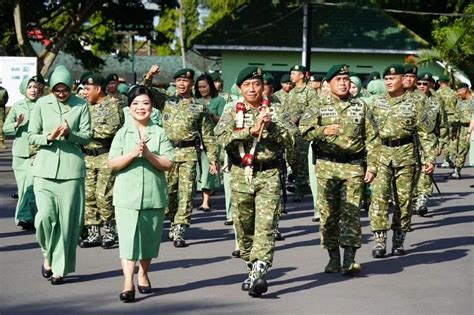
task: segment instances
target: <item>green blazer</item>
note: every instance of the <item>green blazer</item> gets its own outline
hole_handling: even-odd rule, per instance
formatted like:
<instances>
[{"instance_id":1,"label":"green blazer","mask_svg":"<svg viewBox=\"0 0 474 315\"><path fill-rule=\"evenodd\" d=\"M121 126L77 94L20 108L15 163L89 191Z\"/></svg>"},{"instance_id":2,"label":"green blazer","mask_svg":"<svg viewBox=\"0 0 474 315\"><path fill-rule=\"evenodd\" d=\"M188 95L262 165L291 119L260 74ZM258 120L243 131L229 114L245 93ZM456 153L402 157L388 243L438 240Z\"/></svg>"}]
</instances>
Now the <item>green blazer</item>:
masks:
<instances>
[{"instance_id":1,"label":"green blazer","mask_svg":"<svg viewBox=\"0 0 474 315\"><path fill-rule=\"evenodd\" d=\"M26 98L25 99L17 102L13 104L5 121L3 128L3 132L8 135L14 135L15 137L13 144L12 151L13 156L28 158L30 156L29 149L28 134L27 134L31 111L33 110L35 103ZM22 123L15 129L15 124L18 116L23 113L24 115L24 119Z\"/></svg>"},{"instance_id":2,"label":"green blazer","mask_svg":"<svg viewBox=\"0 0 474 315\"><path fill-rule=\"evenodd\" d=\"M168 197L166 177L164 172L157 169L143 157L137 157L126 167L118 172L115 181L113 193L113 205L117 207L139 210L144 209L154 209L167 207L168 203ZM134 150L138 143L139 139L139 131L133 122L131 122L120 129L114 137L109 154L109 159L126 154ZM159 127L151 119L146 131L149 140L146 144L152 153L166 156L168 159L173 160L173 148L163 128Z\"/></svg>"},{"instance_id":3,"label":"green blazer","mask_svg":"<svg viewBox=\"0 0 474 315\"><path fill-rule=\"evenodd\" d=\"M79 145L84 145L91 141L91 122L89 110L86 101L74 95L70 96L66 103L59 102L52 93L39 99L36 104L32 112L28 132L29 144L40 145L39 150L33 164L33 176L45 178L62 180L84 178L85 176L85 167L83 154ZM65 121L63 120L67 120L70 129L69 136L48 143L46 136Z\"/></svg>"}]
</instances>

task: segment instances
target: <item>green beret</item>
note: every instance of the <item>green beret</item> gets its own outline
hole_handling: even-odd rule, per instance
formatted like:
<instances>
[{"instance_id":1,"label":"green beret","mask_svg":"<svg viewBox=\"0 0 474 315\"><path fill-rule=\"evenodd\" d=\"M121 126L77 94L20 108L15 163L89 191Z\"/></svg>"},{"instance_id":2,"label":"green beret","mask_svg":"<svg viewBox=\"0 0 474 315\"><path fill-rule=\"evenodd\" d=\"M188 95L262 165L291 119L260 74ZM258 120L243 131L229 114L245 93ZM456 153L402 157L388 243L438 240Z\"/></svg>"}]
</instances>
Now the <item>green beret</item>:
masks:
<instances>
[{"instance_id":1,"label":"green beret","mask_svg":"<svg viewBox=\"0 0 474 315\"><path fill-rule=\"evenodd\" d=\"M110 74L106 77L106 81L107 85L110 81L119 81L119 78L117 74L113 73L111 74Z\"/></svg>"},{"instance_id":2,"label":"green beret","mask_svg":"<svg viewBox=\"0 0 474 315\"><path fill-rule=\"evenodd\" d=\"M117 88L117 89L121 94L128 95L129 88L127 84L123 83L120 83Z\"/></svg>"},{"instance_id":3,"label":"green beret","mask_svg":"<svg viewBox=\"0 0 474 315\"><path fill-rule=\"evenodd\" d=\"M250 66L241 70L238 75L236 79L236 84L240 89L240 86L245 80L250 79L259 79L263 81L263 70L259 67L254 66Z\"/></svg>"},{"instance_id":4,"label":"green beret","mask_svg":"<svg viewBox=\"0 0 474 315\"><path fill-rule=\"evenodd\" d=\"M442 82L449 82L449 80L448 76L447 76L443 74L444 75L440 75L439 78L439 80L437 81Z\"/></svg>"},{"instance_id":5,"label":"green beret","mask_svg":"<svg viewBox=\"0 0 474 315\"><path fill-rule=\"evenodd\" d=\"M336 64L338 65L334 65L330 68L325 76L325 77L328 82L333 78L338 75L349 75L349 66L345 64Z\"/></svg>"},{"instance_id":6,"label":"green beret","mask_svg":"<svg viewBox=\"0 0 474 315\"><path fill-rule=\"evenodd\" d=\"M374 80L381 79L380 73L376 71L371 73L370 73L369 77L369 81Z\"/></svg>"},{"instance_id":7,"label":"green beret","mask_svg":"<svg viewBox=\"0 0 474 315\"><path fill-rule=\"evenodd\" d=\"M291 82L290 75L289 73L286 73L282 75L280 79L280 83L289 83Z\"/></svg>"},{"instance_id":8,"label":"green beret","mask_svg":"<svg viewBox=\"0 0 474 315\"><path fill-rule=\"evenodd\" d=\"M174 74L173 79L182 78L186 78L192 80L194 79L195 70L188 68L184 68L179 70Z\"/></svg>"},{"instance_id":9,"label":"green beret","mask_svg":"<svg viewBox=\"0 0 474 315\"><path fill-rule=\"evenodd\" d=\"M404 70L404 74L413 74L417 75L417 71L418 69L416 65L412 64L405 64L404 66L403 64Z\"/></svg>"},{"instance_id":10,"label":"green beret","mask_svg":"<svg viewBox=\"0 0 474 315\"><path fill-rule=\"evenodd\" d=\"M403 65L399 64L392 64L385 68L385 69L383 72L383 77L385 77L387 75L403 75L404 73L404 69Z\"/></svg>"},{"instance_id":11,"label":"green beret","mask_svg":"<svg viewBox=\"0 0 474 315\"><path fill-rule=\"evenodd\" d=\"M42 84L43 85L47 84L46 83L43 76L40 74L37 75L32 77L31 79L38 83Z\"/></svg>"},{"instance_id":12,"label":"green beret","mask_svg":"<svg viewBox=\"0 0 474 315\"><path fill-rule=\"evenodd\" d=\"M94 73L90 71L87 71L83 73L80 77L79 82L81 82L82 83L86 77Z\"/></svg>"},{"instance_id":13,"label":"green beret","mask_svg":"<svg viewBox=\"0 0 474 315\"><path fill-rule=\"evenodd\" d=\"M307 69L305 66L301 65L295 65L290 69L290 73L292 71L298 71L304 74L306 73Z\"/></svg>"},{"instance_id":14,"label":"green beret","mask_svg":"<svg viewBox=\"0 0 474 315\"><path fill-rule=\"evenodd\" d=\"M51 75L49 81L49 85L52 89L58 84L62 83L66 85L69 89L71 89L73 81L73 79L71 73L63 66L59 66L54 69L54 70Z\"/></svg>"},{"instance_id":15,"label":"green beret","mask_svg":"<svg viewBox=\"0 0 474 315\"><path fill-rule=\"evenodd\" d=\"M217 71L212 73L211 72L210 76L214 82L223 82L222 78L220 77L220 73Z\"/></svg>"},{"instance_id":16,"label":"green beret","mask_svg":"<svg viewBox=\"0 0 474 315\"><path fill-rule=\"evenodd\" d=\"M263 75L263 81L265 85L273 85L275 82L275 80L272 74L268 72L265 72Z\"/></svg>"},{"instance_id":17,"label":"green beret","mask_svg":"<svg viewBox=\"0 0 474 315\"><path fill-rule=\"evenodd\" d=\"M96 74L92 73L94 74L89 74L89 75L84 77L83 81L81 83L84 85L95 85L103 87L106 83L105 79L100 74Z\"/></svg>"},{"instance_id":18,"label":"green beret","mask_svg":"<svg viewBox=\"0 0 474 315\"><path fill-rule=\"evenodd\" d=\"M428 72L423 72L425 73L421 73L418 77L418 80L427 81L434 83L435 81L432 74Z\"/></svg>"},{"instance_id":19,"label":"green beret","mask_svg":"<svg viewBox=\"0 0 474 315\"><path fill-rule=\"evenodd\" d=\"M469 85L466 83L461 83L458 88L458 89L462 89L465 88L469 89Z\"/></svg>"}]
</instances>

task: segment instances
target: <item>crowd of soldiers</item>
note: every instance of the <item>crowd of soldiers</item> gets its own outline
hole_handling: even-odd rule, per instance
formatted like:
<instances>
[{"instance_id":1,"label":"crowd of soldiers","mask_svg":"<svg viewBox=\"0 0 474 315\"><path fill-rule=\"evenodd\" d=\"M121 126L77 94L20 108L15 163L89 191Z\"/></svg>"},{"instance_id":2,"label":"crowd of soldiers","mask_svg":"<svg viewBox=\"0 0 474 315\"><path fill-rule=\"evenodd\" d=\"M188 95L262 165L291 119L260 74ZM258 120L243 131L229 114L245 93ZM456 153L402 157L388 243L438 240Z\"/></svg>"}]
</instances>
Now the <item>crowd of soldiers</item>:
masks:
<instances>
[{"instance_id":1,"label":"crowd of soldiers","mask_svg":"<svg viewBox=\"0 0 474 315\"><path fill-rule=\"evenodd\" d=\"M278 231L278 221L285 211L286 190L293 193L293 201L299 202L312 193L314 205L313 222L320 222L321 246L328 250L329 260L324 272L351 275L361 272L361 266L355 260L356 252L361 246L360 210L368 209L374 240L372 254L375 259L386 256L388 231L393 230L391 254L405 255L404 243L413 214L424 215L428 212L427 203L435 184L433 178L437 156L444 155L443 167L454 168L448 179L459 179L468 152L473 125L474 103L469 86L463 82L453 91L448 77L440 76L437 82L430 72L419 73L415 65L391 64L381 73L371 73L364 89L361 79L342 63L331 67L323 76L310 74L304 65L295 65L280 78L281 89L275 92L276 81L272 74L254 66L247 67L238 72L231 94L223 92L223 80L217 72L205 77L219 94L218 108L211 109L211 104L196 96L202 89L195 82L195 70L185 68L175 72L173 90L163 90L152 86L153 77L161 72L159 66L152 66L141 82L153 93L153 122L163 128L174 149L173 167L167 172L168 200L165 217L171 223L168 235L175 247L186 247L185 234L191 225L192 202L199 173L223 177L226 205L226 225L234 225L237 244L232 255L243 259L248 273L241 289L258 298L269 288L264 276L272 265L275 240L284 238ZM105 77L96 73L85 73L72 89L78 96L87 100L91 119L91 141L81 146L86 166L84 228L78 243L80 247L113 247L118 241L115 224L112 196L115 174L107 165L108 155L113 138L120 128L130 122L127 94L129 87L120 83L117 73ZM13 148L13 168L18 188L18 200L15 216L16 224L25 229L34 229L35 203L31 170L38 147L28 142L28 121L36 101L49 92L41 75L23 80L19 90L26 97L12 106L4 122L3 112L8 96L4 89L0 90L2 131L15 137ZM394 204L394 215L389 223L389 203ZM202 204L201 210L208 211L211 206ZM3 134L0 145L4 148Z\"/></svg>"}]
</instances>

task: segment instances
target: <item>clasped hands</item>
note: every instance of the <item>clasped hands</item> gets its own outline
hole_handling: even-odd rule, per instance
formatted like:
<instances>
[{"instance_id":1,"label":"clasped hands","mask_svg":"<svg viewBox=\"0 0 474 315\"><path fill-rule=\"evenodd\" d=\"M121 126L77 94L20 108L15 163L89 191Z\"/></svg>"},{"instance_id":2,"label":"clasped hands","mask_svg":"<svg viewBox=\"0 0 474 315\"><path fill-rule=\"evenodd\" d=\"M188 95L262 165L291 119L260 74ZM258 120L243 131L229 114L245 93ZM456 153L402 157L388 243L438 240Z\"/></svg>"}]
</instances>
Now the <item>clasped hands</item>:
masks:
<instances>
[{"instance_id":1,"label":"clasped hands","mask_svg":"<svg viewBox=\"0 0 474 315\"><path fill-rule=\"evenodd\" d=\"M68 123L66 119L64 119L64 121L61 125L54 129L51 133L47 135L47 139L48 141L52 141L57 140L62 137L67 137L65 136L69 135L70 129Z\"/></svg>"},{"instance_id":2,"label":"clasped hands","mask_svg":"<svg viewBox=\"0 0 474 315\"><path fill-rule=\"evenodd\" d=\"M260 130L263 126L267 128L269 128L268 127L272 121L272 113L268 113L262 112L257 117L257 119L253 126L250 128L250 132L252 136L257 137L255 136L259 136Z\"/></svg>"},{"instance_id":3,"label":"clasped hands","mask_svg":"<svg viewBox=\"0 0 474 315\"><path fill-rule=\"evenodd\" d=\"M140 139L137 145L133 151L133 156L136 157L140 157L142 156L146 158L147 157L151 154L151 153L146 144L147 140Z\"/></svg>"}]
</instances>

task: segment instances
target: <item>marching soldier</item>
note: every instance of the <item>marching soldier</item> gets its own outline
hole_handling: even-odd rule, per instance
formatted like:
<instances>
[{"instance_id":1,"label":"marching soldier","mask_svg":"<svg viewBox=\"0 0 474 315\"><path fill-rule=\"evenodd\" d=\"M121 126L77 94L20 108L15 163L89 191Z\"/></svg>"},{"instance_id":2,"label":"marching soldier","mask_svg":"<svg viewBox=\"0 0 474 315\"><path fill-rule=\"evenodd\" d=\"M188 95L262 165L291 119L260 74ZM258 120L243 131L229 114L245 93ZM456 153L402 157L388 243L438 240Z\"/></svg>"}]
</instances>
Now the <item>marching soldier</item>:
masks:
<instances>
[{"instance_id":1,"label":"marching soldier","mask_svg":"<svg viewBox=\"0 0 474 315\"><path fill-rule=\"evenodd\" d=\"M418 67L413 64L407 64L403 65L404 69L403 80L403 88L408 91L412 92L416 91L416 84L418 76Z\"/></svg>"},{"instance_id":2,"label":"marching soldier","mask_svg":"<svg viewBox=\"0 0 474 315\"><path fill-rule=\"evenodd\" d=\"M323 79L323 76L321 75L311 75L309 78L308 83L316 92L319 96L321 93L321 87Z\"/></svg>"},{"instance_id":3,"label":"marching soldier","mask_svg":"<svg viewBox=\"0 0 474 315\"><path fill-rule=\"evenodd\" d=\"M288 128L284 125L284 121L289 122L289 117L285 120L279 115L272 114L272 104L268 104L268 99L263 97L263 72L261 68L251 66L241 70L237 77L236 82L241 91L242 98L228 106L215 129L218 141L228 153L232 164L231 171L231 180L233 216L241 257L245 262L249 272L248 277L242 285L242 290L247 291L254 297L259 297L266 292L268 287L265 277L268 269L272 264L275 240L273 233L277 225L282 192L279 175L279 156L282 147L289 148L293 147L293 141Z\"/></svg>"},{"instance_id":4,"label":"marching soldier","mask_svg":"<svg viewBox=\"0 0 474 315\"><path fill-rule=\"evenodd\" d=\"M447 118L443 103L433 90L434 84L434 80L431 73L425 72L427 73L422 73L418 76L417 87L418 91L425 95L427 99L425 102L426 108L435 127L435 134L438 140L438 148L444 147L442 146L447 137ZM415 183L415 187L412 206L412 214L417 214L424 217L428 211L427 205L428 199L433 194L433 178L432 176L418 170L417 182Z\"/></svg>"},{"instance_id":5,"label":"marching soldier","mask_svg":"<svg viewBox=\"0 0 474 315\"><path fill-rule=\"evenodd\" d=\"M185 68L176 72L173 77L176 85L176 94L170 97L154 88L155 99L162 114L162 120L164 129L174 148L174 161L172 169L168 173L167 178L168 182L169 204L165 216L171 223L169 236L173 241L175 247L187 247L184 237L185 231L191 224L193 189L196 178L196 163L200 154L201 146L205 148L209 161L209 173L217 173L217 150L210 116L205 106L192 96L192 92L194 77L194 70ZM158 66L154 65L150 69L145 78L145 83L150 84L152 79L160 70Z\"/></svg>"},{"instance_id":6,"label":"marching soldier","mask_svg":"<svg viewBox=\"0 0 474 315\"><path fill-rule=\"evenodd\" d=\"M119 78L117 74L111 73L113 74L109 74L106 78L106 85L107 93L112 100L115 101L123 108L128 106L128 100L127 96L123 95L118 89L119 83Z\"/></svg>"},{"instance_id":7,"label":"marching soldier","mask_svg":"<svg viewBox=\"0 0 474 315\"><path fill-rule=\"evenodd\" d=\"M90 143L84 146L83 150L85 157L86 173L85 186L86 184L85 207L84 224L87 231L87 236L80 241L79 246L85 248L90 247L101 246L104 248L112 248L115 244L116 238L115 221L112 202L112 192L115 177L107 164L108 154L113 138L124 122L122 107L110 96L106 95L105 90L106 82L102 76L98 74L90 74L85 76L82 83L84 87L85 97L89 104L89 110L91 115L92 133L92 138ZM100 228L103 224L105 232L101 237Z\"/></svg>"},{"instance_id":8,"label":"marching soldier","mask_svg":"<svg viewBox=\"0 0 474 315\"><path fill-rule=\"evenodd\" d=\"M459 129L459 117L457 111L457 101L458 97L456 91L450 88L449 83L449 79L446 75L439 76L439 81L440 87L436 93L443 102L446 110L448 126L448 133L447 140L445 144L444 153L444 160L441 166L445 168L450 167L454 168L454 164L453 160L455 155L458 131ZM439 148L443 150L443 147Z\"/></svg>"},{"instance_id":9,"label":"marching soldier","mask_svg":"<svg viewBox=\"0 0 474 315\"><path fill-rule=\"evenodd\" d=\"M331 67L325 76L330 85L331 94L320 98L315 106L309 108L303 116L300 122L300 128L303 138L308 141L314 141L313 147L317 148L313 153L316 157L317 195L317 206L321 213L320 221L321 245L328 250L330 261L324 270L328 273L336 273L342 271L346 275L351 275L361 271L360 265L355 262L355 254L361 243L360 208L365 183L370 183L376 175L375 157L373 149L376 143L376 134L373 126L369 119L368 108L362 100L353 97L350 93L349 67L343 63ZM344 258L341 270L341 260L339 247L344 248ZM367 172L364 168L366 152L368 153L367 162Z\"/></svg>"},{"instance_id":10,"label":"marching soldier","mask_svg":"<svg viewBox=\"0 0 474 315\"><path fill-rule=\"evenodd\" d=\"M402 65L395 64L387 67L383 73L384 80L387 92L373 97L369 106L373 112L373 121L381 141L375 153L378 159L377 168L377 176L372 185L372 200L369 212L372 230L374 234L375 243L372 252L373 258L381 258L385 256L387 232L389 228L388 202L392 185L394 196L395 208L391 228L393 230L392 249L392 255L405 255L404 242L406 234L410 227L412 194L415 180L415 167L416 156L419 152L415 148L415 138L418 134L423 154L421 157L422 171L428 174L432 174L435 167L435 153L436 139L434 135L434 125L421 99L413 93L404 90L403 81L404 69Z\"/></svg>"}]
</instances>

